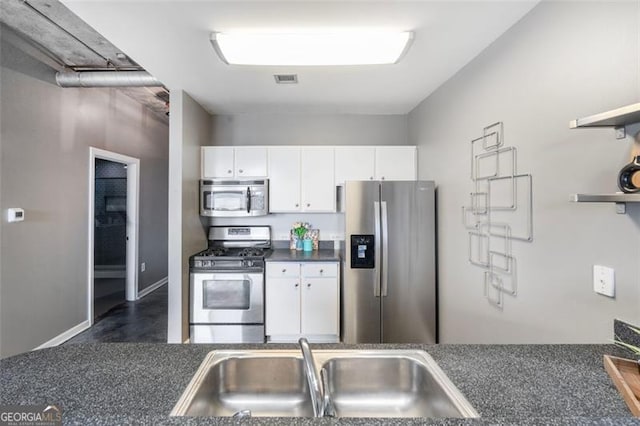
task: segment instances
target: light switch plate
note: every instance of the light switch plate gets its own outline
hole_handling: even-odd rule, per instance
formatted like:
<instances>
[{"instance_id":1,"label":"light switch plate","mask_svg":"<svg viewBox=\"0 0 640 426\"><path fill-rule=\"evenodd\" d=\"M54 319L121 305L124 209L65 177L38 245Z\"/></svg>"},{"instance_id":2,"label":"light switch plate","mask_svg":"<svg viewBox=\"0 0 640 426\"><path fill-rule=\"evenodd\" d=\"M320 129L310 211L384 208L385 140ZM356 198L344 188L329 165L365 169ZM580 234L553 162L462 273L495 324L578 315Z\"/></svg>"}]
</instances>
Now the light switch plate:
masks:
<instances>
[{"instance_id":1,"label":"light switch plate","mask_svg":"<svg viewBox=\"0 0 640 426\"><path fill-rule=\"evenodd\" d=\"M613 298L615 295L615 278L614 269L604 266L598 265L594 265L593 270L593 284L595 292Z\"/></svg>"}]
</instances>

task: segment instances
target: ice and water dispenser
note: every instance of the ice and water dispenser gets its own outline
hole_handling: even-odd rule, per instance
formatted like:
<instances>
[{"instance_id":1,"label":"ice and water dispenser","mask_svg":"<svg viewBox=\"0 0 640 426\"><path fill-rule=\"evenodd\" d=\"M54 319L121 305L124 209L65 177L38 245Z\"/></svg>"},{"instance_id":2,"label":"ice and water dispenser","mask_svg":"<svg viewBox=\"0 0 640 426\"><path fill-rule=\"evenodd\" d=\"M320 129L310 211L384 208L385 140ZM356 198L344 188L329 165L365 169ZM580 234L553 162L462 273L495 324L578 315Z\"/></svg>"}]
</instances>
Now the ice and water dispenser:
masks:
<instances>
[{"instance_id":1,"label":"ice and water dispenser","mask_svg":"<svg viewBox=\"0 0 640 426\"><path fill-rule=\"evenodd\" d=\"M375 236L371 234L364 235L360 234L359 235L350 235L351 253L351 268L367 269L371 269L375 268L375 253L374 248L375 240Z\"/></svg>"}]
</instances>

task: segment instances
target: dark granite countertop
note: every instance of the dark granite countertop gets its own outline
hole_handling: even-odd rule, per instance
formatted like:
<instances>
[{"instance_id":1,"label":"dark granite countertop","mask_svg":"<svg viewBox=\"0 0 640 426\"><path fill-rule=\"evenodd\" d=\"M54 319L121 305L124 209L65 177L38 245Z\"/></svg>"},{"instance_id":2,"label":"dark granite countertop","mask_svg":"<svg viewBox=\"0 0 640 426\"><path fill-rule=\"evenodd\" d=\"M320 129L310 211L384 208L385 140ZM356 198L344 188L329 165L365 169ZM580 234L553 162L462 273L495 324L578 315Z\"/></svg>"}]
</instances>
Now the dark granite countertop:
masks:
<instances>
[{"instance_id":1,"label":"dark granite countertop","mask_svg":"<svg viewBox=\"0 0 640 426\"><path fill-rule=\"evenodd\" d=\"M611 345L337 345L311 345L318 349L341 348L402 348L423 349L430 354L481 415L480 419L463 420L459 419L316 419L250 418L242 422L273 425L286 423L307 424L426 424L577 424L640 425L640 419L634 419L603 368L602 355L608 353L620 353ZM64 424L102 425L125 424L233 424L238 422L230 418L172 418L168 415L207 353L216 349L296 348L294 345L203 345L110 343L68 345L26 353L0 361L0 404L56 404L63 409Z\"/></svg>"},{"instance_id":2,"label":"dark granite countertop","mask_svg":"<svg viewBox=\"0 0 640 426\"><path fill-rule=\"evenodd\" d=\"M322 249L309 252L285 249L275 249L272 253L266 260L268 262L302 262L302 261L306 262L310 261L315 262L322 262L341 261L341 254L339 250L327 249Z\"/></svg>"}]
</instances>

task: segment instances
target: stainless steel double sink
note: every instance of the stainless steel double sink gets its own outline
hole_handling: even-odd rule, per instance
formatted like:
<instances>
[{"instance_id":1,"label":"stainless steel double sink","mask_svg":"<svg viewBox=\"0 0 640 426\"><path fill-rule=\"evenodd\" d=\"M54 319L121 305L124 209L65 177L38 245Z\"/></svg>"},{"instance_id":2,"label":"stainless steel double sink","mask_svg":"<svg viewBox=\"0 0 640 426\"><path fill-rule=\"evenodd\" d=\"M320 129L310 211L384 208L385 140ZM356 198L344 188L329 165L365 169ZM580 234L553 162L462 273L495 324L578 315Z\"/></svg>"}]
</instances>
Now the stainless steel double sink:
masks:
<instances>
[{"instance_id":1,"label":"stainless steel double sink","mask_svg":"<svg viewBox=\"0 0 640 426\"><path fill-rule=\"evenodd\" d=\"M337 417L428 417L432 418L453 417L479 417L478 413L426 352L417 350L313 350L315 367L319 372L323 367L328 378L326 388ZM223 350L209 353L172 411L172 416L234 416L313 417L314 412L302 355L298 350Z\"/></svg>"}]
</instances>

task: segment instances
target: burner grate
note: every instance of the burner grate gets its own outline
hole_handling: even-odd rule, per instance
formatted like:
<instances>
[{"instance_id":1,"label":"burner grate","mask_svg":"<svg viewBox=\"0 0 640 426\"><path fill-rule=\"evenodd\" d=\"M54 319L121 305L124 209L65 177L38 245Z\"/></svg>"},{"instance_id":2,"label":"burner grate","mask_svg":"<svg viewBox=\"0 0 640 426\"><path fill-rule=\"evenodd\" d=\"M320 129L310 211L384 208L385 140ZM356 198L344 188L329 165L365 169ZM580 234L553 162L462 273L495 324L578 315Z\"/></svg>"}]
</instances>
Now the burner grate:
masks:
<instances>
[{"instance_id":1,"label":"burner grate","mask_svg":"<svg viewBox=\"0 0 640 426\"><path fill-rule=\"evenodd\" d=\"M208 249L202 254L205 256L214 256L218 257L219 256L223 256L227 255L228 251L228 249L223 247L213 247Z\"/></svg>"},{"instance_id":2,"label":"burner grate","mask_svg":"<svg viewBox=\"0 0 640 426\"><path fill-rule=\"evenodd\" d=\"M262 249L258 248L243 248L238 254L239 256L244 257L260 257L264 256L264 252Z\"/></svg>"}]
</instances>

